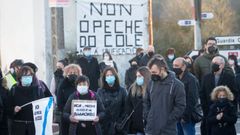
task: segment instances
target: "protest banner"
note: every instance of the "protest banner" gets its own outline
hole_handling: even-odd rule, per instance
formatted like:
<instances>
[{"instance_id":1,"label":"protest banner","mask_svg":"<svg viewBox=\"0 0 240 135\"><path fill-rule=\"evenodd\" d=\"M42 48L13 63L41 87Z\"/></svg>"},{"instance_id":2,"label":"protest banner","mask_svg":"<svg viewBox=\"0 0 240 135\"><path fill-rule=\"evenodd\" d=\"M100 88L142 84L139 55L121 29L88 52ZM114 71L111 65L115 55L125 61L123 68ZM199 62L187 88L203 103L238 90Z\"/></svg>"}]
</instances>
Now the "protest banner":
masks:
<instances>
[{"instance_id":1,"label":"protest banner","mask_svg":"<svg viewBox=\"0 0 240 135\"><path fill-rule=\"evenodd\" d=\"M35 127L35 135L53 135L52 125L53 113L53 97L48 97L46 98L40 99L32 102L33 114L34 123Z\"/></svg>"},{"instance_id":2,"label":"protest banner","mask_svg":"<svg viewBox=\"0 0 240 135\"><path fill-rule=\"evenodd\" d=\"M71 114L73 114L75 118L81 121L92 121L96 118L97 114L97 104L96 100L72 100L71 110Z\"/></svg>"},{"instance_id":3,"label":"protest banner","mask_svg":"<svg viewBox=\"0 0 240 135\"><path fill-rule=\"evenodd\" d=\"M81 54L84 47L92 47L92 54L96 55L100 55L107 50L114 55L131 54L135 53L136 48L145 48L149 45L148 22L149 24L148 17L149 16L148 9L148 0L132 0L128 1L124 0L116 0L112 1L106 0L78 0L77 3L77 49Z\"/></svg>"}]
</instances>

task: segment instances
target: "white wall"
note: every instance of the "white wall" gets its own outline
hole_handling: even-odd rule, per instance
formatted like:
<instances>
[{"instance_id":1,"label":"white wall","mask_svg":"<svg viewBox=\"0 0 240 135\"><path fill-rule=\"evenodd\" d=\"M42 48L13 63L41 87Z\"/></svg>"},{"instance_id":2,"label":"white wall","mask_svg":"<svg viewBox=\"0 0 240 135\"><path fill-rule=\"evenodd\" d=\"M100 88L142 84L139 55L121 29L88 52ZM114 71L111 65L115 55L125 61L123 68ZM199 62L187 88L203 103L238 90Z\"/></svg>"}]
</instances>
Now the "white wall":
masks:
<instances>
[{"instance_id":1,"label":"white wall","mask_svg":"<svg viewBox=\"0 0 240 135\"><path fill-rule=\"evenodd\" d=\"M51 69L52 63L48 63L50 58L49 55L51 49L49 32L51 31L50 27L46 27L50 25L50 17L50 11L45 0L22 0L24 1L16 0L0 0L0 40L1 54L1 58L2 64L1 62L2 69L9 68L10 63L15 59L22 59L26 62L32 62L36 64L39 68L38 77L43 80L49 82L48 76L49 74L47 69Z\"/></svg>"}]
</instances>

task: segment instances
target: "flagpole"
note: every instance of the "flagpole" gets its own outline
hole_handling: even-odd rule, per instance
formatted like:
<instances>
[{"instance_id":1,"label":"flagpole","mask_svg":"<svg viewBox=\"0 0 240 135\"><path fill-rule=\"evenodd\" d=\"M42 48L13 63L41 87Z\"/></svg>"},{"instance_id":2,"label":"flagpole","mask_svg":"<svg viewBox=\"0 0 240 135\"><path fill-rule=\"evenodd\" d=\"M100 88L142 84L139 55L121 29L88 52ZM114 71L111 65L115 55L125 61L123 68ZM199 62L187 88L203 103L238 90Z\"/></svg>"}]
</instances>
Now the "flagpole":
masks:
<instances>
[{"instance_id":1,"label":"flagpole","mask_svg":"<svg viewBox=\"0 0 240 135\"><path fill-rule=\"evenodd\" d=\"M25 104L21 106L20 107L22 108L30 104L32 104L32 102L30 102Z\"/></svg>"},{"instance_id":2,"label":"flagpole","mask_svg":"<svg viewBox=\"0 0 240 135\"><path fill-rule=\"evenodd\" d=\"M152 22L152 0L149 0L148 2L149 12L149 16L148 14L149 17L148 22L149 22L148 26L149 32L149 45L152 46L153 44L153 35Z\"/></svg>"}]
</instances>

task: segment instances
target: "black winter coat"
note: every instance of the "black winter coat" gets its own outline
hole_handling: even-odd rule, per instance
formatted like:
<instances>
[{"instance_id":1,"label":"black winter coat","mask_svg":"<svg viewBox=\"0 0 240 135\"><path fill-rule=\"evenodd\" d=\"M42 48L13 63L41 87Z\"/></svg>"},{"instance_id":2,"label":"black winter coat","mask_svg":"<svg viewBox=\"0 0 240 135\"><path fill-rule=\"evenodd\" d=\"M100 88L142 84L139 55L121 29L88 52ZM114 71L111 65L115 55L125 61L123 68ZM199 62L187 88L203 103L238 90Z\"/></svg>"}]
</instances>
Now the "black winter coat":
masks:
<instances>
[{"instance_id":1,"label":"black winter coat","mask_svg":"<svg viewBox=\"0 0 240 135\"><path fill-rule=\"evenodd\" d=\"M54 73L55 87L55 95L58 95L61 83L62 83L64 79L63 72L55 71Z\"/></svg>"},{"instance_id":2,"label":"black winter coat","mask_svg":"<svg viewBox=\"0 0 240 135\"><path fill-rule=\"evenodd\" d=\"M6 130L5 131L9 130L8 129L7 122L7 110L8 102L9 90L8 90L1 86L1 83L0 85L0 101L1 99L0 104L0 131Z\"/></svg>"},{"instance_id":3,"label":"black winter coat","mask_svg":"<svg viewBox=\"0 0 240 135\"><path fill-rule=\"evenodd\" d=\"M139 62L139 66L147 66L148 63L151 58L154 58L152 57L151 57L147 54L146 54L142 56L140 61Z\"/></svg>"},{"instance_id":4,"label":"black winter coat","mask_svg":"<svg viewBox=\"0 0 240 135\"><path fill-rule=\"evenodd\" d=\"M129 124L128 133L132 134L136 134L138 132L144 133L143 115L143 97L141 96L136 96L138 95L134 96L132 94L132 90L131 88L133 87L130 87L129 93L126 100L126 111L127 115L131 115L130 114L133 110L134 108L134 113L132 115L129 120Z\"/></svg>"},{"instance_id":5,"label":"black winter coat","mask_svg":"<svg viewBox=\"0 0 240 135\"><path fill-rule=\"evenodd\" d=\"M212 103L211 98L210 100L210 95L213 90L216 86L215 85L215 77L213 73L210 73L203 77L203 78L200 91L200 98L203 111L204 116L208 116L207 115L209 111L209 108ZM231 74L228 73L223 70L222 75L221 73L220 78L218 82L217 86L223 85L226 86L230 89L233 94L235 98L233 102L233 103L236 107L237 102L236 101L238 100L236 100L238 93L236 89L235 77Z\"/></svg>"},{"instance_id":6,"label":"black winter coat","mask_svg":"<svg viewBox=\"0 0 240 135\"><path fill-rule=\"evenodd\" d=\"M84 55L83 57L82 57L77 60L77 64L80 65L80 66L82 70L82 74L87 76L89 78L90 82L90 88L88 88L92 90L95 91L99 88L98 84L98 80L100 77L100 71L98 61L95 57L90 57L92 58L88 60Z\"/></svg>"},{"instance_id":7,"label":"black winter coat","mask_svg":"<svg viewBox=\"0 0 240 135\"><path fill-rule=\"evenodd\" d=\"M237 98L239 105L240 103L240 82L239 84L240 80L240 72L238 75L237 73L235 80L238 93L238 98Z\"/></svg>"},{"instance_id":8,"label":"black winter coat","mask_svg":"<svg viewBox=\"0 0 240 135\"><path fill-rule=\"evenodd\" d=\"M98 89L97 94L102 102L104 106L106 114L101 123L103 134L104 135L125 135L126 133L126 131L117 131L116 128L116 124L120 123L122 120L125 114L125 103L127 95L127 93L125 89L121 87L118 89L110 89L112 90L106 89L101 89L103 88Z\"/></svg>"},{"instance_id":9,"label":"black winter coat","mask_svg":"<svg viewBox=\"0 0 240 135\"><path fill-rule=\"evenodd\" d=\"M211 135L236 135L235 122L236 124L237 118L237 117L235 109L233 105L228 101L224 103L222 103L216 102L210 106L210 110L207 119L208 123L211 129ZM216 117L216 116L223 111L223 116L221 120L217 120Z\"/></svg>"},{"instance_id":10,"label":"black winter coat","mask_svg":"<svg viewBox=\"0 0 240 135\"><path fill-rule=\"evenodd\" d=\"M67 79L69 78L65 78L60 86L58 95L57 96L57 100L58 102L57 107L58 105L58 110L61 112L63 112L64 107L67 102L68 99L70 95L76 91L76 88L74 82L71 82ZM69 123L70 125L69 121L65 121L65 118L64 120L62 116L62 121L61 121L62 123L60 128L62 135L68 135L69 131Z\"/></svg>"},{"instance_id":11,"label":"black winter coat","mask_svg":"<svg viewBox=\"0 0 240 135\"><path fill-rule=\"evenodd\" d=\"M59 90L59 92L57 96L58 104L57 103L59 111L63 112L64 107L70 95L76 91L76 88L74 82L71 82L67 79L69 78L65 78L61 84Z\"/></svg>"},{"instance_id":12,"label":"black winter coat","mask_svg":"<svg viewBox=\"0 0 240 135\"><path fill-rule=\"evenodd\" d=\"M67 102L64 108L63 118L67 121L70 122L70 120L69 118L71 114L71 106L72 100L97 100L97 115L99 118L99 122L102 120L105 115L104 108L102 103L98 96L93 91L89 91L86 95L81 95L76 91L69 97ZM98 123L97 123L93 125L93 122L89 121L78 121L80 122L76 125L72 123L72 126L76 126L76 131L69 131L75 133L77 134L75 135L102 135L100 124ZM84 129L81 125L81 123L83 123L87 125L86 129L85 127Z\"/></svg>"},{"instance_id":13,"label":"black winter coat","mask_svg":"<svg viewBox=\"0 0 240 135\"><path fill-rule=\"evenodd\" d=\"M43 90L42 92L41 87L37 86L33 86L25 87L17 85L14 86L13 85L9 94L8 105L8 111L9 115L13 117L13 120L33 121L32 105L31 104L24 107L19 112L15 114L14 111L15 106L21 106L25 104L39 99L44 97Z\"/></svg>"},{"instance_id":14,"label":"black winter coat","mask_svg":"<svg viewBox=\"0 0 240 135\"><path fill-rule=\"evenodd\" d=\"M30 134L35 134L35 130L34 126L33 119L32 105L30 104L24 107L22 107L20 111L16 113L14 111L15 106L21 106L25 104L39 99L44 97L44 93L43 92L42 87L41 87L37 85L32 85L28 87L24 87L19 85L14 85L16 86L12 86L9 96L8 107L8 113L13 120L12 127L11 126L12 132L11 130L12 135L25 135L27 131ZM20 121L31 121L31 122L27 124L23 122L18 122Z\"/></svg>"},{"instance_id":15,"label":"black winter coat","mask_svg":"<svg viewBox=\"0 0 240 135\"><path fill-rule=\"evenodd\" d=\"M183 75L183 76L180 80L184 85L186 96L186 107L184 112L183 115L182 119L184 119L184 121L191 122L192 120L192 115L196 105L197 105L198 101L199 93L198 95L200 87L198 81L196 77L188 71L186 70Z\"/></svg>"}]
</instances>

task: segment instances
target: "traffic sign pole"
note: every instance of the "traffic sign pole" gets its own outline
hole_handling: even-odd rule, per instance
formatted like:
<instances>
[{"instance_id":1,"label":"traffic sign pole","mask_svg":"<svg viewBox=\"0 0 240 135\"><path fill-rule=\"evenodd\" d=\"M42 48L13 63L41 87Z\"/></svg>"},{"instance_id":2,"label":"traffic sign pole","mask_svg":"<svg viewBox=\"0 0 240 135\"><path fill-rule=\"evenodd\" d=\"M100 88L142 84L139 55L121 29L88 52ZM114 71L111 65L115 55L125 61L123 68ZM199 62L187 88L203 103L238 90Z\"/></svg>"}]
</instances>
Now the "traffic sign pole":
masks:
<instances>
[{"instance_id":1,"label":"traffic sign pole","mask_svg":"<svg viewBox=\"0 0 240 135\"><path fill-rule=\"evenodd\" d=\"M194 15L193 13L194 17L193 15L195 21L194 30L194 49L199 50L202 48L201 37L201 27L200 29L201 25L201 0L193 0L194 2L193 9Z\"/></svg>"}]
</instances>

